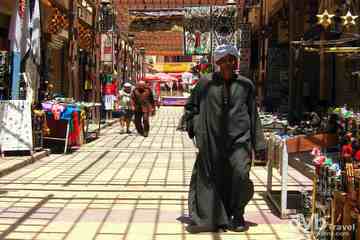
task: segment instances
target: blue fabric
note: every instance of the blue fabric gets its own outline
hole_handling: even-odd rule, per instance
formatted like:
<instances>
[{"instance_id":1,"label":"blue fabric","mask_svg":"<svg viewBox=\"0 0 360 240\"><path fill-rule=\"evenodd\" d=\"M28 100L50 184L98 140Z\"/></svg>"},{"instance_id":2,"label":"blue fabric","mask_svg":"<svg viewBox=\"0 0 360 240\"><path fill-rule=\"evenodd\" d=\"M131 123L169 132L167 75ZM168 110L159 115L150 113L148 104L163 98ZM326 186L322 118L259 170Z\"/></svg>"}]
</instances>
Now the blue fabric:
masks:
<instances>
[{"instance_id":1,"label":"blue fabric","mask_svg":"<svg viewBox=\"0 0 360 240\"><path fill-rule=\"evenodd\" d=\"M20 77L21 56L19 52L12 52L12 66L11 64L12 70L12 78L11 95L11 99L13 100L17 100L19 99L19 95Z\"/></svg>"},{"instance_id":2,"label":"blue fabric","mask_svg":"<svg viewBox=\"0 0 360 240\"><path fill-rule=\"evenodd\" d=\"M68 105L63 113L62 113L60 118L66 120L71 120L73 115L73 112L80 112L80 111L79 107L78 107L74 105Z\"/></svg>"}]
</instances>

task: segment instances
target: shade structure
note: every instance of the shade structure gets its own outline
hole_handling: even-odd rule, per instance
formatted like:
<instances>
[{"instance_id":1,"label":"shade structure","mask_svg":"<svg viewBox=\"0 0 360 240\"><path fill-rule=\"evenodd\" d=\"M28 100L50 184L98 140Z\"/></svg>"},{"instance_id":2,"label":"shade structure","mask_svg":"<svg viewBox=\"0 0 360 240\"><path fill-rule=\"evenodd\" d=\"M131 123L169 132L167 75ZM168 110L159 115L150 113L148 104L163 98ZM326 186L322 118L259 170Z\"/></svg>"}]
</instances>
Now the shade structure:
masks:
<instances>
[{"instance_id":1,"label":"shade structure","mask_svg":"<svg viewBox=\"0 0 360 240\"><path fill-rule=\"evenodd\" d=\"M128 5L130 9L144 10L155 9L170 9L187 7L196 6L222 5L226 5L227 1L228 0L113 0L116 2L120 4L121 5ZM245 0L236 0L237 4L242 7L244 6Z\"/></svg>"},{"instance_id":2,"label":"shade structure","mask_svg":"<svg viewBox=\"0 0 360 240\"><path fill-rule=\"evenodd\" d=\"M160 81L161 79L157 76L153 74L146 74L144 78L143 79L143 80L148 82L151 81Z\"/></svg>"},{"instance_id":3,"label":"shade structure","mask_svg":"<svg viewBox=\"0 0 360 240\"><path fill-rule=\"evenodd\" d=\"M177 11L186 7L213 6L221 6L226 5L227 0L114 0L117 9L118 15L117 21L119 24L122 32L133 32L135 35L135 47L138 48L144 47L146 50L146 55L169 56L180 56L184 55L184 38L182 29L182 25L177 23L174 28L168 29L163 34L160 30L148 31L139 31L143 28L135 28L129 29L129 24L131 24L131 17L129 13L136 11L150 12L153 11ZM239 13L239 16L242 15L246 0L235 0Z\"/></svg>"},{"instance_id":4,"label":"shade structure","mask_svg":"<svg viewBox=\"0 0 360 240\"><path fill-rule=\"evenodd\" d=\"M176 82L180 80L180 79L165 73L157 73L155 74L146 74L143 80L149 82L157 82L155 81L164 82L170 82L174 81Z\"/></svg>"},{"instance_id":5,"label":"shade structure","mask_svg":"<svg viewBox=\"0 0 360 240\"><path fill-rule=\"evenodd\" d=\"M169 73L167 74L179 80L182 78L183 73Z\"/></svg>"},{"instance_id":6,"label":"shade structure","mask_svg":"<svg viewBox=\"0 0 360 240\"><path fill-rule=\"evenodd\" d=\"M160 79L160 81L167 82L174 81L178 81L178 79L177 78L165 73L159 73L155 75L158 76Z\"/></svg>"}]
</instances>

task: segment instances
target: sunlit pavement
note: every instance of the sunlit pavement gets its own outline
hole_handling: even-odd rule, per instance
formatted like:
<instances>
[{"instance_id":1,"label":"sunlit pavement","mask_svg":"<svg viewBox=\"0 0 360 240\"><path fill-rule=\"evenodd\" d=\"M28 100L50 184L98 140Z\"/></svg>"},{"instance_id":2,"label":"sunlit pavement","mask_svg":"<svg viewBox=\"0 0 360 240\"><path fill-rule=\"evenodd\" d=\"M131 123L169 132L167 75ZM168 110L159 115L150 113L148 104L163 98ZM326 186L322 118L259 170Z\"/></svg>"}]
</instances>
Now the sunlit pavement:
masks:
<instances>
[{"instance_id":1,"label":"sunlit pavement","mask_svg":"<svg viewBox=\"0 0 360 240\"><path fill-rule=\"evenodd\" d=\"M175 130L182 112L182 108L161 108L152 120L150 136L146 138L133 134L121 134L118 123L103 130L101 138L84 146L73 154L61 155L53 154L0 179L0 239L41 239L48 240L67 239L85 240L89 239L104 240L129 239L134 240L150 239L154 240L197 239L262 239L306 239L289 220L282 220L273 214L273 209L264 196L266 177L265 167L254 167L251 174L255 185L256 193L246 210L246 218L251 224L249 231L242 233L208 233L192 235L186 232L183 224L176 219L187 214L187 191L196 152L193 144L184 133ZM311 183L292 170L288 185L295 187L306 186ZM275 185L279 187L279 176L275 175L273 180Z\"/></svg>"}]
</instances>

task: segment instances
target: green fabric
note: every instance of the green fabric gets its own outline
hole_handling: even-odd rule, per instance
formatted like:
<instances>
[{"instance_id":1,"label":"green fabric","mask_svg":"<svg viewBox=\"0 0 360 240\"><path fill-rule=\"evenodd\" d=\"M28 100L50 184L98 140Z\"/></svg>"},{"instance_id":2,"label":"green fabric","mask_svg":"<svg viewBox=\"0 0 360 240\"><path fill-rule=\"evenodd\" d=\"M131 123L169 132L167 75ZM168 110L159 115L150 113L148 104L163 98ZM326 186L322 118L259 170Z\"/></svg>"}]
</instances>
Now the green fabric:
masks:
<instances>
[{"instance_id":1,"label":"green fabric","mask_svg":"<svg viewBox=\"0 0 360 240\"><path fill-rule=\"evenodd\" d=\"M325 163L324 164L328 166L330 166L334 163L333 162L331 158L326 158Z\"/></svg>"},{"instance_id":2,"label":"green fabric","mask_svg":"<svg viewBox=\"0 0 360 240\"><path fill-rule=\"evenodd\" d=\"M112 76L111 74L103 74L101 77L102 83L105 84L112 83L112 79L113 81Z\"/></svg>"}]
</instances>

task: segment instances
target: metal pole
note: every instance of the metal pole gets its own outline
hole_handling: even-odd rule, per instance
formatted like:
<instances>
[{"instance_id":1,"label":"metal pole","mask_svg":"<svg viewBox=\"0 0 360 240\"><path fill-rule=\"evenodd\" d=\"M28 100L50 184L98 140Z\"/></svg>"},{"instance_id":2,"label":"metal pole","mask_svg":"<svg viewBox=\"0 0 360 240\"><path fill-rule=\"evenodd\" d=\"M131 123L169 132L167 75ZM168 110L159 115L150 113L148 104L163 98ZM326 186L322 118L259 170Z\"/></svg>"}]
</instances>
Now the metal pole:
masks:
<instances>
[{"instance_id":1,"label":"metal pole","mask_svg":"<svg viewBox=\"0 0 360 240\"><path fill-rule=\"evenodd\" d=\"M124 48L124 53L123 68L123 83L127 82L126 81L126 73L127 57L127 44L125 41Z\"/></svg>"}]
</instances>

